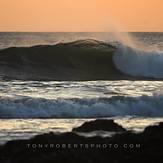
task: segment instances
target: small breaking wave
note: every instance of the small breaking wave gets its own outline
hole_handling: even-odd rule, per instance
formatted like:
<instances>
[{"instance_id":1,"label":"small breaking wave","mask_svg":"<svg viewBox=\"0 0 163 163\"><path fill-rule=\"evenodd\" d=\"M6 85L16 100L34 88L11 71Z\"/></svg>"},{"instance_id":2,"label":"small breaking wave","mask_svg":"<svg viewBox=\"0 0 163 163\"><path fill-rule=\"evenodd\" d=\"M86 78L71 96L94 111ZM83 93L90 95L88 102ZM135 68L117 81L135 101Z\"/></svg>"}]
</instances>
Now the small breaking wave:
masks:
<instances>
[{"instance_id":1,"label":"small breaking wave","mask_svg":"<svg viewBox=\"0 0 163 163\"><path fill-rule=\"evenodd\" d=\"M77 99L59 99L53 100L38 98L34 98L24 97L20 98L0 97L0 118L91 118L119 116L128 116L126 115L134 116L155 117L159 117L163 116L163 95L155 95L151 96L131 97L119 97L121 96L109 98Z\"/></svg>"}]
</instances>

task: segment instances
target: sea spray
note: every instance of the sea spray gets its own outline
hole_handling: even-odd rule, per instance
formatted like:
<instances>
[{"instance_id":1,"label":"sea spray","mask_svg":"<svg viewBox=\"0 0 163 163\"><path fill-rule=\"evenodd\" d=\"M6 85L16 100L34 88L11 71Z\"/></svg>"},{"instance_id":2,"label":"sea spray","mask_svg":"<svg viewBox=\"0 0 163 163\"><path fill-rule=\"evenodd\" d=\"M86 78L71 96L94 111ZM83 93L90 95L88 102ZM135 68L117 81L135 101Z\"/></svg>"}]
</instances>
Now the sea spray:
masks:
<instances>
[{"instance_id":1,"label":"sea spray","mask_svg":"<svg viewBox=\"0 0 163 163\"><path fill-rule=\"evenodd\" d=\"M139 41L132 35L128 33L119 32L115 32L114 34L117 39L120 43L116 50L114 55L113 56L113 60L117 68L122 72L128 75L138 77L144 77L151 78L162 79L163 77L163 52L158 49L154 50L150 47L148 46L144 43L140 41Z\"/></svg>"}]
</instances>

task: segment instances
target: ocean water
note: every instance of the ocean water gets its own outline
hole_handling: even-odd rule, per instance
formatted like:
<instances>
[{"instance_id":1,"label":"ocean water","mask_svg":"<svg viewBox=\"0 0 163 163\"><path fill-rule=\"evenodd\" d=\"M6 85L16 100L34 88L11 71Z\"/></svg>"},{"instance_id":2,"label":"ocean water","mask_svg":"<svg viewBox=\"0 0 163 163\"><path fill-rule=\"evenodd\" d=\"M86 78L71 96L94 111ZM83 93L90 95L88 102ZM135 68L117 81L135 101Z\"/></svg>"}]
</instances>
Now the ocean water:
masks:
<instances>
[{"instance_id":1,"label":"ocean water","mask_svg":"<svg viewBox=\"0 0 163 163\"><path fill-rule=\"evenodd\" d=\"M142 80L104 80L82 81L61 81L53 80L49 81L27 80L21 80L16 78L8 79L1 77L0 80L0 143L4 143L9 140L18 139L24 139L35 135L52 131L55 132L60 132L71 131L72 128L80 125L86 121L99 118L113 118L118 123L127 129L137 132L141 132L146 126L155 124L163 120L163 64L163 33L131 33L128 35L123 35L118 40L118 36L112 33L0 33L0 48L3 52L3 49L13 47L28 47L36 45L54 45L61 42L69 42L79 40L95 39L116 46L113 58L116 67L123 73L129 75L142 77ZM129 36L139 44L134 46L128 42L125 42ZM4 73L9 73L6 71L12 69L5 69ZM0 61L0 64L6 65L5 64ZM150 81L149 79L145 77L150 77Z\"/></svg>"}]
</instances>

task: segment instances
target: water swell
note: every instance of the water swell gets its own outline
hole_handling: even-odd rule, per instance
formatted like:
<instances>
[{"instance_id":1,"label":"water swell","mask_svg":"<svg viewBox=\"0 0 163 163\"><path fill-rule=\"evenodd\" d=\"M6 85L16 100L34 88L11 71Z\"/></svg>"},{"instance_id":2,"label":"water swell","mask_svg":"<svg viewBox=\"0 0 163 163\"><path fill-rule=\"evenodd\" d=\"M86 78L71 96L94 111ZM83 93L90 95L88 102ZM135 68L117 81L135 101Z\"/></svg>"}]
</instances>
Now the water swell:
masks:
<instances>
[{"instance_id":1,"label":"water swell","mask_svg":"<svg viewBox=\"0 0 163 163\"><path fill-rule=\"evenodd\" d=\"M60 99L52 100L40 98L36 98L24 97L16 99L7 97L0 98L0 118L87 118L100 117L121 116L125 116L129 115L134 116L160 117L163 116L163 95L154 95L152 96L130 97L121 97L103 98L81 99Z\"/></svg>"},{"instance_id":2,"label":"water swell","mask_svg":"<svg viewBox=\"0 0 163 163\"><path fill-rule=\"evenodd\" d=\"M110 79L115 79L124 76L115 66L113 62L112 57L116 48L116 47L106 43L99 41L93 40L87 39L89 40L79 40L74 42L66 43L62 43L54 45L48 46L49 45L44 46L40 46L17 48L10 48L0 51L0 74L4 75L8 77L20 79L39 80L87 80Z\"/></svg>"}]
</instances>

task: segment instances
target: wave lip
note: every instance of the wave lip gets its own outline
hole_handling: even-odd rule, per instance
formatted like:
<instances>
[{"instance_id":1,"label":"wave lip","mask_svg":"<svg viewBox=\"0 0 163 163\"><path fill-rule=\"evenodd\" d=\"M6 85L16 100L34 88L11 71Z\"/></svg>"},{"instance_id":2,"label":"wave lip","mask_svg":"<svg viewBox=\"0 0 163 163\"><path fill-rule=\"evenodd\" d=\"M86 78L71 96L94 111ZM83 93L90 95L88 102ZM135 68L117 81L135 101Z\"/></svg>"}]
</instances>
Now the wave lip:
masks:
<instances>
[{"instance_id":1,"label":"wave lip","mask_svg":"<svg viewBox=\"0 0 163 163\"><path fill-rule=\"evenodd\" d=\"M115 54L113 57L114 62L117 68L124 73L132 76L139 77L154 78L159 79L163 79L163 52L157 51L148 51L140 50L136 48L133 48L124 46L120 45L122 46L119 46L115 53Z\"/></svg>"},{"instance_id":2,"label":"wave lip","mask_svg":"<svg viewBox=\"0 0 163 163\"><path fill-rule=\"evenodd\" d=\"M156 117L163 117L163 95L154 95L152 96L130 97L116 97L108 98L86 99L61 99L51 100L39 98L32 98L26 97L15 99L7 97L0 98L0 118L96 118L101 117L124 116L129 116L127 115L133 116Z\"/></svg>"}]
</instances>

